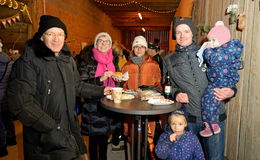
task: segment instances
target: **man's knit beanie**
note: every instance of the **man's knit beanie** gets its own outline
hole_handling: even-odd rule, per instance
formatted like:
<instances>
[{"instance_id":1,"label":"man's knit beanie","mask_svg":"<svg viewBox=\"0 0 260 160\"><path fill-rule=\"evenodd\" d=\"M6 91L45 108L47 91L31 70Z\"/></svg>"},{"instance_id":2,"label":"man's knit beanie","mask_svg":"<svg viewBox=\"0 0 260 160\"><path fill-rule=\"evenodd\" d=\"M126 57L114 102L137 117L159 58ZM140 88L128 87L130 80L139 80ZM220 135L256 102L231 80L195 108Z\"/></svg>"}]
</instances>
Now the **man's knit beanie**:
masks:
<instances>
[{"instance_id":1,"label":"man's knit beanie","mask_svg":"<svg viewBox=\"0 0 260 160\"><path fill-rule=\"evenodd\" d=\"M55 27L63 29L66 36L65 39L67 36L67 30L65 25L59 18L49 15L42 15L40 18L39 26L38 31L36 34L37 38L40 38L46 30L50 29L51 28Z\"/></svg>"},{"instance_id":2,"label":"man's knit beanie","mask_svg":"<svg viewBox=\"0 0 260 160\"><path fill-rule=\"evenodd\" d=\"M193 38L197 36L197 32L195 27L191 19L192 18L182 17L175 17L174 20L174 25L173 32L174 30L173 35L173 39L176 39L176 27L182 24L184 24L188 25L191 31L192 31L193 37Z\"/></svg>"}]
</instances>

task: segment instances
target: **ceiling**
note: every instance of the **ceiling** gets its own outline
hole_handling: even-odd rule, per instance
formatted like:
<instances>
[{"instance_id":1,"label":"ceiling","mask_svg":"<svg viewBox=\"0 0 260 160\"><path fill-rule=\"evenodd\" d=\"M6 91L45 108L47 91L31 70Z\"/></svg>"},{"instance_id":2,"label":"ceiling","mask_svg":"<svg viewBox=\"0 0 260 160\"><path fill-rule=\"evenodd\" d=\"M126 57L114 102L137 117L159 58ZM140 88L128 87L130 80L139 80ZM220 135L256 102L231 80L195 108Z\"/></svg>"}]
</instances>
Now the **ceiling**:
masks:
<instances>
[{"instance_id":1,"label":"ceiling","mask_svg":"<svg viewBox=\"0 0 260 160\"><path fill-rule=\"evenodd\" d=\"M146 30L169 30L172 18L174 17L175 11L178 7L181 0L90 0L91 4L92 3L104 12L110 17L111 17L113 26L117 27L121 30L141 30L143 27ZM142 15L143 19L142 20L137 16L139 11Z\"/></svg>"}]
</instances>

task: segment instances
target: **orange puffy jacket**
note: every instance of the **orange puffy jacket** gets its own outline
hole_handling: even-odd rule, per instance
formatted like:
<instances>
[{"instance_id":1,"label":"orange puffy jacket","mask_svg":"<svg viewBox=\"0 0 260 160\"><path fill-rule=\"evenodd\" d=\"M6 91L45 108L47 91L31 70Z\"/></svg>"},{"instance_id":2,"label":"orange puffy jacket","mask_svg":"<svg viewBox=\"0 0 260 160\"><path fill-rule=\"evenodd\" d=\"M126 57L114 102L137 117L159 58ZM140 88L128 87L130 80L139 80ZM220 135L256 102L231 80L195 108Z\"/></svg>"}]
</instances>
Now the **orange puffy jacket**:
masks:
<instances>
[{"instance_id":1,"label":"orange puffy jacket","mask_svg":"<svg viewBox=\"0 0 260 160\"><path fill-rule=\"evenodd\" d=\"M139 66L136 64L135 64L130 60L124 65L122 69L122 73L128 72L129 74L129 80L124 83L123 86L124 89L128 89L135 90L140 86L144 85L149 86L154 86L159 89L162 90L161 81L161 72L158 63L149 56L145 56L142 61L140 66Z\"/></svg>"}]
</instances>

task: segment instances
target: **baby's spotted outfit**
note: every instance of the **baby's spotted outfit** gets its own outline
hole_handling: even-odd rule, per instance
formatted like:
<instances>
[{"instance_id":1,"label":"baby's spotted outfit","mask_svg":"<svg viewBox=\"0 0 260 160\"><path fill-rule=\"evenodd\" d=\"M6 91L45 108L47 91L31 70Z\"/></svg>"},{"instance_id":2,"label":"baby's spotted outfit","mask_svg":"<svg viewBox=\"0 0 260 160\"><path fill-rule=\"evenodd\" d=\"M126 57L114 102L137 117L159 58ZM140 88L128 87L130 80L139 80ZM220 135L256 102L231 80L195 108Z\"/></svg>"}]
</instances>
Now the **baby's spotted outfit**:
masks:
<instances>
[{"instance_id":1,"label":"baby's spotted outfit","mask_svg":"<svg viewBox=\"0 0 260 160\"><path fill-rule=\"evenodd\" d=\"M234 87L237 82L239 81L239 77L238 70L241 66L241 62L240 58L242 54L243 46L239 40L232 40L224 44L219 47L213 48L208 48L204 50L203 56L205 61L207 65L207 74L209 81L208 87L205 89L204 94L202 98L202 120L205 122L211 122L215 123L219 121L219 109L223 102L224 101L219 101L215 99L214 88L230 88Z\"/></svg>"}]
</instances>

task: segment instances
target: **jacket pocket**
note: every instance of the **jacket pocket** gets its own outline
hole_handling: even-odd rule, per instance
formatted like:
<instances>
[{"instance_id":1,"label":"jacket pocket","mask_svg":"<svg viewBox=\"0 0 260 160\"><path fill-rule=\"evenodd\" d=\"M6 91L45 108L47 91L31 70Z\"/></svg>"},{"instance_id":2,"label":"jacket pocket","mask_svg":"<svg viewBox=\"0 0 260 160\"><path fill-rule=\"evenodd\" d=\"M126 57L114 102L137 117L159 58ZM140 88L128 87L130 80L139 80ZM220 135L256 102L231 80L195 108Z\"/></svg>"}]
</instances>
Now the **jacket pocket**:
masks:
<instances>
[{"instance_id":1,"label":"jacket pocket","mask_svg":"<svg viewBox=\"0 0 260 160\"><path fill-rule=\"evenodd\" d=\"M40 140L43 152L44 153L45 153L56 150L63 148L67 148L66 140L66 136L64 132L61 130L56 128L51 131L47 133L43 133L41 136Z\"/></svg>"}]
</instances>

